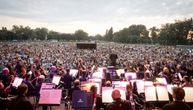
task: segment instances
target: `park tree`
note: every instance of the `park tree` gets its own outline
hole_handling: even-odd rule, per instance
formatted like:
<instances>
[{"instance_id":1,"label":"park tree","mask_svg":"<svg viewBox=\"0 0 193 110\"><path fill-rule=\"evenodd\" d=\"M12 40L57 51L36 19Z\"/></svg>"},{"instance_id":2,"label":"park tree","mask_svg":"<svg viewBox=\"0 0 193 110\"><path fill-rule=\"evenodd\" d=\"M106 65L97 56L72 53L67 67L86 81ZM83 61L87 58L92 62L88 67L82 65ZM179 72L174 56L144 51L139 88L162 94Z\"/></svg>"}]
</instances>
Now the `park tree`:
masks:
<instances>
[{"instance_id":1,"label":"park tree","mask_svg":"<svg viewBox=\"0 0 193 110\"><path fill-rule=\"evenodd\" d=\"M7 31L8 31L6 27L2 27L2 29L0 31L0 39L3 40L7 40Z\"/></svg>"},{"instance_id":2,"label":"park tree","mask_svg":"<svg viewBox=\"0 0 193 110\"><path fill-rule=\"evenodd\" d=\"M47 36L48 40L55 39L61 39L58 37L60 37L58 32L53 31L49 31Z\"/></svg>"},{"instance_id":3,"label":"park tree","mask_svg":"<svg viewBox=\"0 0 193 110\"><path fill-rule=\"evenodd\" d=\"M94 36L95 40L104 40L104 37L102 35L98 34L97 34Z\"/></svg>"},{"instance_id":4,"label":"park tree","mask_svg":"<svg viewBox=\"0 0 193 110\"><path fill-rule=\"evenodd\" d=\"M35 38L39 40L46 40L48 33L48 29L46 28L37 28L33 31L35 31Z\"/></svg>"},{"instance_id":5,"label":"park tree","mask_svg":"<svg viewBox=\"0 0 193 110\"><path fill-rule=\"evenodd\" d=\"M159 29L156 27L154 26L149 29L150 31L149 32L149 36L152 44L153 43L157 43L158 41L159 33Z\"/></svg>"},{"instance_id":6,"label":"park tree","mask_svg":"<svg viewBox=\"0 0 193 110\"><path fill-rule=\"evenodd\" d=\"M112 27L108 30L106 30L105 39L108 41L112 41L113 39L113 28Z\"/></svg>"},{"instance_id":7,"label":"park tree","mask_svg":"<svg viewBox=\"0 0 193 110\"><path fill-rule=\"evenodd\" d=\"M159 29L157 27L153 26L153 27L148 30L150 30L150 34L149 35L151 36L148 36L154 39L157 39L158 37Z\"/></svg>"},{"instance_id":8,"label":"park tree","mask_svg":"<svg viewBox=\"0 0 193 110\"><path fill-rule=\"evenodd\" d=\"M129 40L128 41L129 37L128 39L129 35L129 31L128 28L125 28L123 29L118 32L114 33L114 41L116 42L127 43Z\"/></svg>"},{"instance_id":9,"label":"park tree","mask_svg":"<svg viewBox=\"0 0 193 110\"><path fill-rule=\"evenodd\" d=\"M79 30L75 31L75 35L74 33L76 40L88 40L88 33L87 33L82 30Z\"/></svg>"},{"instance_id":10,"label":"park tree","mask_svg":"<svg viewBox=\"0 0 193 110\"><path fill-rule=\"evenodd\" d=\"M15 33L14 34L14 38L11 40L15 40L13 39L18 40L28 40L33 38L34 36L33 37L34 34L32 29L28 26L25 27L21 25L20 26L14 25L13 26L11 32Z\"/></svg>"},{"instance_id":11,"label":"park tree","mask_svg":"<svg viewBox=\"0 0 193 110\"><path fill-rule=\"evenodd\" d=\"M190 29L191 31L191 27L192 21L191 19L186 19L182 21L177 20L179 21L175 21L175 23L167 24L163 25L160 31L159 43L162 44L172 45L187 44L187 36Z\"/></svg>"},{"instance_id":12,"label":"park tree","mask_svg":"<svg viewBox=\"0 0 193 110\"><path fill-rule=\"evenodd\" d=\"M22 40L23 33L22 28L23 30L23 26L22 25L18 26L17 25L13 25L12 30L11 30L14 34L14 36L15 34L14 39L21 40Z\"/></svg>"},{"instance_id":13,"label":"park tree","mask_svg":"<svg viewBox=\"0 0 193 110\"><path fill-rule=\"evenodd\" d=\"M145 37L147 36L147 33L146 26L144 25L139 24L141 25L133 25L129 26L128 31L129 29L129 35L132 35L141 36L142 33L144 38Z\"/></svg>"},{"instance_id":14,"label":"park tree","mask_svg":"<svg viewBox=\"0 0 193 110\"><path fill-rule=\"evenodd\" d=\"M22 35L22 39L25 40L33 39L33 30L28 26L25 27L21 29L23 30L21 30L23 34Z\"/></svg>"}]
</instances>

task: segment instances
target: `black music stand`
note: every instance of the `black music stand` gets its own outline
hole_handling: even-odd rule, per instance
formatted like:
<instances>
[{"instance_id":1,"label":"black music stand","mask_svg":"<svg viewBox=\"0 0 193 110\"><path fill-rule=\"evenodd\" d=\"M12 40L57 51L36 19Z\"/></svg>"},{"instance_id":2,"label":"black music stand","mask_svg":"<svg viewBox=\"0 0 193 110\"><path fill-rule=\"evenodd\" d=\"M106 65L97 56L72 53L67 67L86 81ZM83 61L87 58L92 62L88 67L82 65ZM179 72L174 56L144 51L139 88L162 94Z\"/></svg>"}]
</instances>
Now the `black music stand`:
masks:
<instances>
[{"instance_id":1,"label":"black music stand","mask_svg":"<svg viewBox=\"0 0 193 110\"><path fill-rule=\"evenodd\" d=\"M72 97L72 108L76 110L86 110L84 109L88 110L86 109L92 110L93 104L94 104L93 93L91 92L86 92L79 90L75 90L74 92L73 90Z\"/></svg>"}]
</instances>

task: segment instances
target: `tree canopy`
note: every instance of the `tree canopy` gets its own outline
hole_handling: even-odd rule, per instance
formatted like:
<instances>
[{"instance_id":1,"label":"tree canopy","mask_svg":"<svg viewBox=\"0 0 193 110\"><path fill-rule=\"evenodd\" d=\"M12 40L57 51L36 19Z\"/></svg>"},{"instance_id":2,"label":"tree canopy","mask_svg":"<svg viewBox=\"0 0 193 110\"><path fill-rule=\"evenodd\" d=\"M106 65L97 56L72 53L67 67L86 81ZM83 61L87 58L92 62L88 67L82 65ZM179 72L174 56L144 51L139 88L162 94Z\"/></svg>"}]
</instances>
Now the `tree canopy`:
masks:
<instances>
[{"instance_id":1,"label":"tree canopy","mask_svg":"<svg viewBox=\"0 0 193 110\"><path fill-rule=\"evenodd\" d=\"M16 25L12 25L12 29L8 30L5 26L0 29L0 39L1 41L12 40L64 40L68 41L72 40L77 41L92 40L96 40L114 42L127 43L131 43L135 44L138 43L153 44L172 45L193 44L193 24L192 17L191 19L177 20L173 23L169 23L165 24L160 28L154 27L156 26L149 28L151 29L147 29L145 25L141 24L135 25L137 24L134 24L124 28L121 30L117 32L113 32L113 27L110 27L110 29L107 29L105 35L103 36L99 34L98 34L94 36L89 36L88 33L83 30L80 29L75 31L75 33L60 33L52 30L48 30L48 29L44 27L40 28L32 29L28 26L25 27L21 25L20 26Z\"/></svg>"}]
</instances>

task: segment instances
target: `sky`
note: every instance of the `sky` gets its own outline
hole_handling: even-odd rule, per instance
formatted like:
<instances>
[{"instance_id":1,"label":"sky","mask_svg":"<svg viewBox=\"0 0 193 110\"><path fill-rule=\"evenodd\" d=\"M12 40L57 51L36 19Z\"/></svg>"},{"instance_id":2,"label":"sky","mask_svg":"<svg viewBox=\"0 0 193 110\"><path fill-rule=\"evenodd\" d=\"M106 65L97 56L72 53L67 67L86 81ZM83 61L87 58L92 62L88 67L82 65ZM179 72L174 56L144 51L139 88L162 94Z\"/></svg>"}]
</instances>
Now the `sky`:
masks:
<instances>
[{"instance_id":1,"label":"sky","mask_svg":"<svg viewBox=\"0 0 193 110\"><path fill-rule=\"evenodd\" d=\"M144 24L148 28L155 26L159 28L166 23L172 23L176 20L184 20L185 18L189 18L193 17L193 0L0 0L0 27L4 26L11 30L13 25L18 25L29 26L34 29L37 27L45 27L51 30L63 33L74 33L76 30L81 29L88 33L90 35L94 35L99 34L104 35L107 29L113 27L114 32L118 31L133 24Z\"/></svg>"}]
</instances>

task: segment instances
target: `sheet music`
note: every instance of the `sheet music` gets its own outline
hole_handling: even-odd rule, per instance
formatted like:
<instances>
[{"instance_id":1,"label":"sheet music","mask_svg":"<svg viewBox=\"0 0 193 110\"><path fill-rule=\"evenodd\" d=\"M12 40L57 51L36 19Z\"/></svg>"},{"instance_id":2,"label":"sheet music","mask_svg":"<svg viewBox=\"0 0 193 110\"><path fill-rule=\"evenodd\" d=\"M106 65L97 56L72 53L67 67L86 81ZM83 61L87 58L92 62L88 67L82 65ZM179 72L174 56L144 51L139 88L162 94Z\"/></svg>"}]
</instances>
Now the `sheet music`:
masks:
<instances>
[{"instance_id":1,"label":"sheet music","mask_svg":"<svg viewBox=\"0 0 193 110\"><path fill-rule=\"evenodd\" d=\"M181 73L177 73L180 80L181 82L183 79Z\"/></svg>"},{"instance_id":2,"label":"sheet music","mask_svg":"<svg viewBox=\"0 0 193 110\"><path fill-rule=\"evenodd\" d=\"M168 84L167 87L168 92L172 95L173 93L173 87L177 87L177 85Z\"/></svg>"},{"instance_id":3,"label":"sheet music","mask_svg":"<svg viewBox=\"0 0 193 110\"><path fill-rule=\"evenodd\" d=\"M135 83L136 81L137 91L139 93L144 93L144 80L131 80L133 86L134 81Z\"/></svg>"},{"instance_id":4,"label":"sheet music","mask_svg":"<svg viewBox=\"0 0 193 110\"><path fill-rule=\"evenodd\" d=\"M185 92L185 99L184 97L185 101L186 102L193 102L193 87L185 87L183 88Z\"/></svg>"},{"instance_id":5,"label":"sheet music","mask_svg":"<svg viewBox=\"0 0 193 110\"><path fill-rule=\"evenodd\" d=\"M21 84L23 81L23 79L18 77L15 77L14 82L13 80L12 86L13 86L17 88L20 84L21 86Z\"/></svg>"},{"instance_id":6,"label":"sheet music","mask_svg":"<svg viewBox=\"0 0 193 110\"><path fill-rule=\"evenodd\" d=\"M167 82L165 78L156 78L156 82L162 84L167 85Z\"/></svg>"},{"instance_id":7,"label":"sheet music","mask_svg":"<svg viewBox=\"0 0 193 110\"><path fill-rule=\"evenodd\" d=\"M146 87L145 88L145 97L146 101L169 101L169 97L167 87L165 86L155 86L157 87L153 86L148 86ZM157 93L157 98L156 95L156 91Z\"/></svg>"},{"instance_id":8,"label":"sheet music","mask_svg":"<svg viewBox=\"0 0 193 110\"><path fill-rule=\"evenodd\" d=\"M123 69L120 69L116 70L118 76L119 76L123 73L125 73L125 70Z\"/></svg>"},{"instance_id":9,"label":"sheet music","mask_svg":"<svg viewBox=\"0 0 193 110\"><path fill-rule=\"evenodd\" d=\"M156 86L158 98L158 101L169 101L169 97L167 87L165 86Z\"/></svg>"},{"instance_id":10,"label":"sheet music","mask_svg":"<svg viewBox=\"0 0 193 110\"><path fill-rule=\"evenodd\" d=\"M144 86L153 86L153 82L151 81L144 81Z\"/></svg>"},{"instance_id":11,"label":"sheet music","mask_svg":"<svg viewBox=\"0 0 193 110\"><path fill-rule=\"evenodd\" d=\"M101 78L102 80L103 76L103 73L101 72L94 72L92 76L92 78Z\"/></svg>"},{"instance_id":12,"label":"sheet music","mask_svg":"<svg viewBox=\"0 0 193 110\"><path fill-rule=\"evenodd\" d=\"M125 87L130 83L127 81L112 81L112 85L115 85L115 87Z\"/></svg>"},{"instance_id":13,"label":"sheet music","mask_svg":"<svg viewBox=\"0 0 193 110\"><path fill-rule=\"evenodd\" d=\"M104 67L100 67L96 70L99 72L103 73L103 70L106 68Z\"/></svg>"},{"instance_id":14,"label":"sheet music","mask_svg":"<svg viewBox=\"0 0 193 110\"><path fill-rule=\"evenodd\" d=\"M148 101L157 101L156 95L155 88L154 86L147 86L149 87L145 87L145 100Z\"/></svg>"},{"instance_id":15,"label":"sheet music","mask_svg":"<svg viewBox=\"0 0 193 110\"><path fill-rule=\"evenodd\" d=\"M61 77L62 76L59 76L55 75L54 77L53 75L52 83L56 85L58 85L60 81Z\"/></svg>"},{"instance_id":16,"label":"sheet music","mask_svg":"<svg viewBox=\"0 0 193 110\"><path fill-rule=\"evenodd\" d=\"M78 70L74 69L70 69L70 75L74 77L78 74Z\"/></svg>"},{"instance_id":17,"label":"sheet music","mask_svg":"<svg viewBox=\"0 0 193 110\"><path fill-rule=\"evenodd\" d=\"M92 79L89 79L90 82L95 82L102 83L102 79L96 78Z\"/></svg>"},{"instance_id":18,"label":"sheet music","mask_svg":"<svg viewBox=\"0 0 193 110\"><path fill-rule=\"evenodd\" d=\"M172 89L174 86L172 84L168 84L167 87L168 92L172 95L173 94L173 90Z\"/></svg>"}]
</instances>

